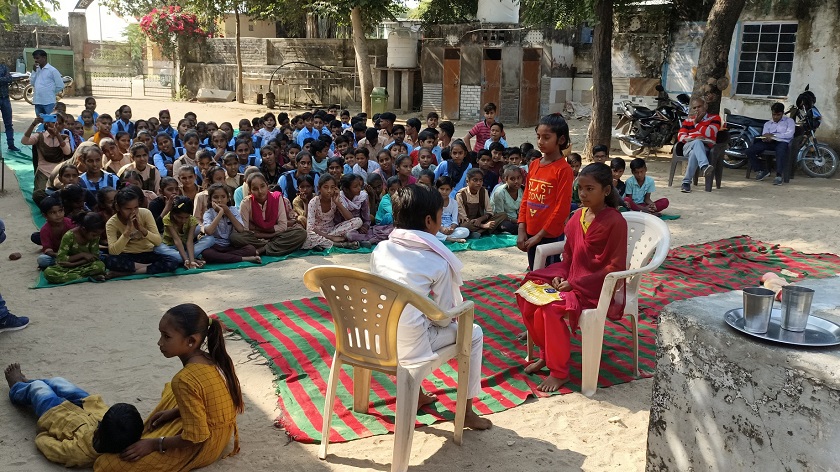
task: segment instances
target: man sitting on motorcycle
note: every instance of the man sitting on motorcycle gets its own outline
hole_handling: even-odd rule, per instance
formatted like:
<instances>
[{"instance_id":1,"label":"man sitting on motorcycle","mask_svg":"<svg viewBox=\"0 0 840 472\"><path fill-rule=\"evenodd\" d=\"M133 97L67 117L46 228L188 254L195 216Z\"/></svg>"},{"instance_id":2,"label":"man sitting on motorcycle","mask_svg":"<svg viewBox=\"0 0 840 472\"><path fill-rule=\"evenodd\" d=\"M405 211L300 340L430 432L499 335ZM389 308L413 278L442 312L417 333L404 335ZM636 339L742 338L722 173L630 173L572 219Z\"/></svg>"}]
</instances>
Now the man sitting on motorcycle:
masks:
<instances>
[{"instance_id":1,"label":"man sitting on motorcycle","mask_svg":"<svg viewBox=\"0 0 840 472\"><path fill-rule=\"evenodd\" d=\"M788 156L790 142L794 136L795 128L794 120L784 115L784 104L776 102L771 107L772 119L766 122L763 127L762 135L758 136L756 140L745 152L749 159L752 170L757 171L756 180L760 181L766 178L770 173L768 160L762 165L758 158L765 151L771 150L775 151L776 169L776 176L773 185L782 185Z\"/></svg>"},{"instance_id":2,"label":"man sitting on motorcycle","mask_svg":"<svg viewBox=\"0 0 840 472\"><path fill-rule=\"evenodd\" d=\"M715 145L717 134L721 126L721 117L716 114L707 114L707 104L704 98L694 97L690 104L690 112L688 118L683 122L678 134L678 142L683 144L682 155L688 158L687 170L682 182L681 191L685 193L691 193L690 183L698 167L705 177L711 176L714 170L709 163L708 156L709 150Z\"/></svg>"}]
</instances>

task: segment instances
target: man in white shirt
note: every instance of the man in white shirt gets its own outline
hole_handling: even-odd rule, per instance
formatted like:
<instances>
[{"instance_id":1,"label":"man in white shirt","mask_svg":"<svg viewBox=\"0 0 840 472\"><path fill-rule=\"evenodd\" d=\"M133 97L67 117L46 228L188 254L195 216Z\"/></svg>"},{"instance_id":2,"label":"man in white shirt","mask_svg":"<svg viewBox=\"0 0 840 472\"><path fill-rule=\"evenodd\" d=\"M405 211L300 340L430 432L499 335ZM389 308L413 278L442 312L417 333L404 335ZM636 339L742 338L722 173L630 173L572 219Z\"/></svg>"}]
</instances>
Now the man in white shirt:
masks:
<instances>
[{"instance_id":1,"label":"man in white shirt","mask_svg":"<svg viewBox=\"0 0 840 472\"><path fill-rule=\"evenodd\" d=\"M434 236L440 231L443 200L439 192L414 184L398 190L392 198L395 229L386 241L379 243L371 255L371 272L396 281L419 292L427 295L431 293L434 301L444 310L451 309L464 301L460 291L462 262ZM456 343L457 323L444 325L435 324L416 308L408 305L402 313L397 330L397 352L400 363L406 365L427 361L437 357L434 351ZM492 425L490 420L478 416L472 408L472 399L481 393L481 368L483 353L483 332L479 326L474 325L471 351L465 426L474 429L489 429Z\"/></svg>"},{"instance_id":2,"label":"man in white shirt","mask_svg":"<svg viewBox=\"0 0 840 472\"><path fill-rule=\"evenodd\" d=\"M35 107L36 116L48 115L52 113L56 103L56 95L63 91L64 87L64 83L60 72L47 62L47 53L43 50L38 49L34 51L32 55L35 63L34 71L30 77L30 82L33 86L34 92L33 102Z\"/></svg>"},{"instance_id":3,"label":"man in white shirt","mask_svg":"<svg viewBox=\"0 0 840 472\"><path fill-rule=\"evenodd\" d=\"M772 119L766 122L763 127L762 135L756 138L756 141L744 152L748 156L753 170L757 171L756 180L760 181L765 179L770 173L769 164L766 160L762 166L758 158L764 151L775 150L776 174L773 185L782 185L788 158L789 146L794 135L795 127L794 120L784 115L784 104L776 102L771 107Z\"/></svg>"}]
</instances>

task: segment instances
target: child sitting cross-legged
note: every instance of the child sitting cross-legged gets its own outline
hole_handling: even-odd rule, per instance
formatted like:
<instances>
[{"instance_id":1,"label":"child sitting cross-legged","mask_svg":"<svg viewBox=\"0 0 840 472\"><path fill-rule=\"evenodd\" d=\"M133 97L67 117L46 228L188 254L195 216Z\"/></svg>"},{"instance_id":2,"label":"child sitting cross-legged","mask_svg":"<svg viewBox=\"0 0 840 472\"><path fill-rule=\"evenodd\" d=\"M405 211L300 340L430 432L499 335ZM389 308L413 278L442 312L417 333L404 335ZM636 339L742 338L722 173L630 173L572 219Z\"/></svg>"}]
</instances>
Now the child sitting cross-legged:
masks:
<instances>
[{"instance_id":1,"label":"child sitting cross-legged","mask_svg":"<svg viewBox=\"0 0 840 472\"><path fill-rule=\"evenodd\" d=\"M163 218L164 231L162 237L162 243L155 248L153 252L175 260L189 270L204 267L204 261L196 258L206 249L215 244L215 237L206 235L197 241L195 237L199 236L201 230L198 219L193 216L194 208L193 201L187 197L179 196L174 199L170 213Z\"/></svg>"},{"instance_id":2,"label":"child sitting cross-legged","mask_svg":"<svg viewBox=\"0 0 840 472\"><path fill-rule=\"evenodd\" d=\"M561 293L562 299L543 305L533 304L518 294L516 298L529 334L541 351L541 358L526 367L525 373L533 374L548 366L549 374L538 387L539 391L548 392L556 391L569 380L569 362L571 350L571 336L565 318L568 317L572 331L576 330L582 310L597 308L603 283L607 273L626 270L627 254L627 223L616 209L620 202L613 190L611 168L604 163L594 163L585 167L580 173L578 179L582 208L572 214L565 227L566 242L561 261L542 269L530 272L523 280L549 285ZM624 312L623 281L617 285L606 317L613 320L620 319Z\"/></svg>"},{"instance_id":3,"label":"child sitting cross-legged","mask_svg":"<svg viewBox=\"0 0 840 472\"><path fill-rule=\"evenodd\" d=\"M44 275L47 281L54 284L71 282L71 281L87 277L91 277L99 281L104 280L106 270L105 265L99 258L99 247L100 239L105 229L105 221L101 215L95 212L86 212L76 216L76 227L66 232L62 238L55 260L55 265L48 267L44 271Z\"/></svg>"},{"instance_id":4,"label":"child sitting cross-legged","mask_svg":"<svg viewBox=\"0 0 840 472\"><path fill-rule=\"evenodd\" d=\"M436 180L435 185L443 200L443 209L441 217L441 230L435 235L440 241L466 242L466 238L470 236L470 230L464 227L458 227L459 217L458 204L455 199L451 195L453 188L452 179L448 176L441 176Z\"/></svg>"},{"instance_id":5,"label":"child sitting cross-legged","mask_svg":"<svg viewBox=\"0 0 840 472\"><path fill-rule=\"evenodd\" d=\"M386 183L386 192L379 204L374 220L376 224L385 225L389 225L393 224L393 218L391 198L396 191L403 186L398 176L393 176L388 179Z\"/></svg>"},{"instance_id":6,"label":"child sitting cross-legged","mask_svg":"<svg viewBox=\"0 0 840 472\"><path fill-rule=\"evenodd\" d=\"M393 197L394 220L396 229L392 231L388 239L377 245L371 256L370 266L373 273L393 280L427 296L431 294L434 301L442 310L450 310L464 301L459 287L463 284L461 272L464 264L434 236L440 232L443 201L440 193L420 185L409 185L398 190ZM458 329L457 322L448 323L432 322L414 307L407 306L400 317L397 332L397 354L400 364L407 365L433 359L435 351L455 343ZM479 417L472 407L473 399L481 393L481 368L483 356L483 332L479 326L473 324L465 427L481 430L491 428L491 420Z\"/></svg>"},{"instance_id":7,"label":"child sitting cross-legged","mask_svg":"<svg viewBox=\"0 0 840 472\"><path fill-rule=\"evenodd\" d=\"M499 225L507 219L507 215L503 212L494 213L491 199L487 190L483 187L484 179L483 171L479 169L470 169L467 173L467 186L459 191L455 197L458 204L460 224L471 231L470 238L477 238L484 234L490 234L499 229Z\"/></svg>"},{"instance_id":8,"label":"child sitting cross-legged","mask_svg":"<svg viewBox=\"0 0 840 472\"><path fill-rule=\"evenodd\" d=\"M389 225L373 225L367 192L362 189L363 178L355 174L343 175L340 184L341 189L340 196L342 204L349 212L350 219L359 217L363 223L360 227L347 233L346 237L348 241L356 241L363 247L368 247L386 239L393 228ZM338 224L349 219L337 212L334 223Z\"/></svg>"},{"instance_id":9,"label":"child sitting cross-legged","mask_svg":"<svg viewBox=\"0 0 840 472\"><path fill-rule=\"evenodd\" d=\"M42 253L37 259L37 264L40 269L45 269L55 264L55 260L62 238L74 225L70 218L66 217L63 205L60 199L51 196L43 199L39 205L42 215L46 218L46 222L37 234L40 238L40 244L42 247Z\"/></svg>"},{"instance_id":10,"label":"child sitting cross-legged","mask_svg":"<svg viewBox=\"0 0 840 472\"><path fill-rule=\"evenodd\" d=\"M508 216L507 220L501 223L500 230L514 235L518 234L518 226L517 221L523 195L522 180L523 170L515 165L509 164L504 167L502 175L504 183L497 186L492 193L491 197L493 204L493 211L497 213L502 212Z\"/></svg>"},{"instance_id":11,"label":"child sitting cross-legged","mask_svg":"<svg viewBox=\"0 0 840 472\"><path fill-rule=\"evenodd\" d=\"M311 199L307 206L306 226L308 237L303 249L319 248L326 249L334 246L342 248L359 249L359 242L347 240L347 234L360 228L363 223L361 218L353 216L340 197L340 192L337 179L328 174L323 174L318 182L318 188L319 194Z\"/></svg>"},{"instance_id":12,"label":"child sitting cross-legged","mask_svg":"<svg viewBox=\"0 0 840 472\"><path fill-rule=\"evenodd\" d=\"M35 438L35 445L48 460L69 467L91 467L100 454L109 453L118 454L140 439L143 429L143 420L134 405L118 403L108 408L100 395L92 395L61 377L30 380L25 377L18 364L11 364L5 370L5 377L10 388L9 397L13 404L33 408L36 415L39 432Z\"/></svg>"},{"instance_id":13,"label":"child sitting cross-legged","mask_svg":"<svg viewBox=\"0 0 840 472\"><path fill-rule=\"evenodd\" d=\"M205 249L202 255L205 261L212 263L234 263L246 261L258 264L262 262L258 252L254 246L247 244L241 247L237 247L231 244L230 235L234 232L241 233L245 230L238 207L232 206L233 202L229 187L222 183L215 183L206 191L212 207L204 211L202 232L215 238L214 245Z\"/></svg>"},{"instance_id":14,"label":"child sitting cross-legged","mask_svg":"<svg viewBox=\"0 0 840 472\"><path fill-rule=\"evenodd\" d=\"M654 201L650 198L655 189L655 184L651 177L646 176L647 169L645 160L641 158L635 158L630 162L630 167L633 177L625 182L624 199L625 203L631 210L647 212L647 213L658 214L664 210L669 206L669 202L667 198L662 198Z\"/></svg>"}]
</instances>

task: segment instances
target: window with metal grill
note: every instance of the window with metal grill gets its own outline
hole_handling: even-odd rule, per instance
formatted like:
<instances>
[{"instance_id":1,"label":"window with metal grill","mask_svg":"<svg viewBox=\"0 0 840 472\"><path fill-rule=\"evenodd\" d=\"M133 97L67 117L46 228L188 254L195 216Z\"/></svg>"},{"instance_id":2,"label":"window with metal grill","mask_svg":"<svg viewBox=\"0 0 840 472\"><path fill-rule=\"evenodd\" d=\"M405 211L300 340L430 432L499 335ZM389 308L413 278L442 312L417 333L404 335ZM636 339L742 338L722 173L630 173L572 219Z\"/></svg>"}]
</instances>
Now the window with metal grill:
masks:
<instances>
[{"instance_id":1,"label":"window with metal grill","mask_svg":"<svg viewBox=\"0 0 840 472\"><path fill-rule=\"evenodd\" d=\"M798 27L797 23L748 23L743 25L738 62L736 85L736 94L743 95L784 97L788 95L794 56L794 52Z\"/></svg>"}]
</instances>

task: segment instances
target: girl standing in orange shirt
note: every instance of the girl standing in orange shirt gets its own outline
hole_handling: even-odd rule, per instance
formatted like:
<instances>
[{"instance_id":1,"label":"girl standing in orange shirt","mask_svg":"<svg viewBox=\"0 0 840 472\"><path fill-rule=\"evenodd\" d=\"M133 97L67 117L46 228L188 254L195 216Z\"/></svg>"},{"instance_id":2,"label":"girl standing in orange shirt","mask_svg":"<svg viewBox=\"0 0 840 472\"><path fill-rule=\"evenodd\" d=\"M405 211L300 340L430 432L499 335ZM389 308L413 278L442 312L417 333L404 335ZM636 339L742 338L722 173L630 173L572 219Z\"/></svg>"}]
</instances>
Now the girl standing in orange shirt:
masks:
<instances>
[{"instance_id":1,"label":"girl standing in orange shirt","mask_svg":"<svg viewBox=\"0 0 840 472\"><path fill-rule=\"evenodd\" d=\"M565 223L571 208L572 185L574 178L572 169L564 158L563 151L569 147L569 128L563 117L558 113L543 117L536 129L538 146L543 155L541 159L534 159L529 166L528 177L519 212L517 248L528 253L529 269L533 268L536 246L561 240Z\"/></svg>"}]
</instances>

